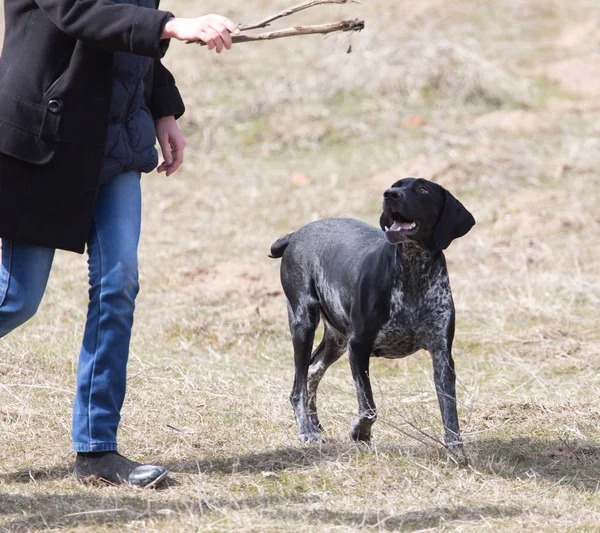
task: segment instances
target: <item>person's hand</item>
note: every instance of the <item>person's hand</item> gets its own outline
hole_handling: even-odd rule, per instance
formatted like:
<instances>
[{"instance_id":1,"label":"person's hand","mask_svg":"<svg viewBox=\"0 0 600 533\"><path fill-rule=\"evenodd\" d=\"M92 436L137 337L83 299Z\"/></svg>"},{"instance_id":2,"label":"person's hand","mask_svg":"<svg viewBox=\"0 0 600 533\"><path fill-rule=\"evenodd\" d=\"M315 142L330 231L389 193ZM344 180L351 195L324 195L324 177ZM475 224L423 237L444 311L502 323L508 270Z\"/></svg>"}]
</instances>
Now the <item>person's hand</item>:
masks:
<instances>
[{"instance_id":1,"label":"person's hand","mask_svg":"<svg viewBox=\"0 0 600 533\"><path fill-rule=\"evenodd\" d=\"M231 49L232 43L231 34L240 34L238 26L226 17L211 14L204 16L190 19L184 18L172 18L168 20L163 30L161 39L173 38L184 41L196 41L200 40L206 44L209 50L215 49L218 54L225 48L228 50Z\"/></svg>"},{"instance_id":2,"label":"person's hand","mask_svg":"<svg viewBox=\"0 0 600 533\"><path fill-rule=\"evenodd\" d=\"M169 176L179 168L183 161L184 150L186 145L184 137L180 131L174 116L169 116L155 120L155 126L156 134L163 156L163 161L156 170L160 173L166 171L166 175Z\"/></svg>"}]
</instances>

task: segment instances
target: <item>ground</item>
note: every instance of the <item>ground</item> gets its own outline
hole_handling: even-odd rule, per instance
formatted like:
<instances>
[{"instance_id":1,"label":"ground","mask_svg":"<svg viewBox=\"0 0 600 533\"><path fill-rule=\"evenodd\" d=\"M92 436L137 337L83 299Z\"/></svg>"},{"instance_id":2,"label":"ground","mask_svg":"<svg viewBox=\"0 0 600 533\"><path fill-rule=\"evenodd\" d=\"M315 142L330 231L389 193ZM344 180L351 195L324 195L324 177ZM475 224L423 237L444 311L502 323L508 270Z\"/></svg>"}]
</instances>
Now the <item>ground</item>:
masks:
<instances>
[{"instance_id":1,"label":"ground","mask_svg":"<svg viewBox=\"0 0 600 533\"><path fill-rule=\"evenodd\" d=\"M188 139L185 169L169 178L154 173L144 177L144 221L140 254L142 291L138 300L129 374L129 387L120 434L122 452L136 459L164 464L172 472L168 485L157 491L135 491L114 487L82 487L73 479L69 435L76 362L86 310L86 257L58 252L46 297L35 319L0 342L0 530L142 531L379 531L464 530L587 531L600 529L600 282L600 176L600 5L594 0L375 1L315 9L295 18L305 24L361 16L368 25L361 35L299 38L241 45L219 56L195 45L173 43L165 62L176 76L188 110L180 124ZM422 352L400 361L375 360L371 369L380 414L370 448L349 443L348 429L355 410L354 390L346 357L324 377L319 403L327 444L317 447L299 444L288 399L293 377L293 362L277 262L266 257L273 240L315 219L347 215L377 225L382 191L397 179L410 175L430 178L450 189L474 214L478 225L446 251L458 316L455 350L461 418L470 466L459 469L431 437L442 436L429 356ZM289 4L282 0L235 3L163 0L163 6L183 17L217 11L246 24Z\"/></svg>"}]
</instances>

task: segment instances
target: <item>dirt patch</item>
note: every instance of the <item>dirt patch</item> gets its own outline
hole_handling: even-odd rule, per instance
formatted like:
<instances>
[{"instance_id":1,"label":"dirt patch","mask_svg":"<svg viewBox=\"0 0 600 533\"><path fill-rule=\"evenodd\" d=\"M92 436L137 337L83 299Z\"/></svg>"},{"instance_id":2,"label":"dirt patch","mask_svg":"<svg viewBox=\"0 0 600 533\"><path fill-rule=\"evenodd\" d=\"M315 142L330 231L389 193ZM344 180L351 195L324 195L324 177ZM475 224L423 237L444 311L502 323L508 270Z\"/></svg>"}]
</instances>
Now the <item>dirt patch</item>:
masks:
<instances>
[{"instance_id":1,"label":"dirt patch","mask_svg":"<svg viewBox=\"0 0 600 533\"><path fill-rule=\"evenodd\" d=\"M592 46L600 43L600 27L597 20L592 19L581 24L571 25L565 28L562 32L557 42L560 47L563 48L569 49Z\"/></svg>"},{"instance_id":2,"label":"dirt patch","mask_svg":"<svg viewBox=\"0 0 600 533\"><path fill-rule=\"evenodd\" d=\"M235 308L230 311L225 311L224 314L238 317L256 314L263 317L273 317L285 314L285 300L279 278L279 265L274 262L268 263L227 261L205 268L188 268L180 270L178 274L188 285L188 290L202 298L212 302L227 302Z\"/></svg>"},{"instance_id":3,"label":"dirt patch","mask_svg":"<svg viewBox=\"0 0 600 533\"><path fill-rule=\"evenodd\" d=\"M571 203L571 197L567 191L548 191L537 189L526 189L512 195L508 198L501 200L497 207L493 229L494 233L498 235L510 234L517 237L539 238L544 235L554 234L558 231L582 226L583 222L576 214L567 209Z\"/></svg>"},{"instance_id":4,"label":"dirt patch","mask_svg":"<svg viewBox=\"0 0 600 533\"><path fill-rule=\"evenodd\" d=\"M584 56L573 57L550 63L540 69L539 74L543 75L559 85L563 89L571 93L585 97L599 98L600 94L600 53L591 53Z\"/></svg>"},{"instance_id":5,"label":"dirt patch","mask_svg":"<svg viewBox=\"0 0 600 533\"><path fill-rule=\"evenodd\" d=\"M596 113L600 112L600 101L590 100L581 100L577 101L571 100L564 100L552 98L546 103L546 107L549 111L559 113L573 113L581 115L583 114Z\"/></svg>"},{"instance_id":6,"label":"dirt patch","mask_svg":"<svg viewBox=\"0 0 600 533\"><path fill-rule=\"evenodd\" d=\"M540 115L532 112L520 110L513 110L507 111L501 110L485 114L475 120L475 125L480 128L503 131L502 132L517 134L524 133L533 133L544 130L549 130L553 125L554 121L552 117Z\"/></svg>"}]
</instances>

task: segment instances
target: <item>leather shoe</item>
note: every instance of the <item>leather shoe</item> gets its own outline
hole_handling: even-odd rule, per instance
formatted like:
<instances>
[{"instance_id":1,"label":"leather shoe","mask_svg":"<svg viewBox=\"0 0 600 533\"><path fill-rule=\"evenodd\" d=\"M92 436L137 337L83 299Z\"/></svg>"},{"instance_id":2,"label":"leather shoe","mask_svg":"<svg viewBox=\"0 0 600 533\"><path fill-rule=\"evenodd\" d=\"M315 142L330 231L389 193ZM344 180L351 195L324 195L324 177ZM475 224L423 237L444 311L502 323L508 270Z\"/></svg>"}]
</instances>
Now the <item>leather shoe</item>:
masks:
<instances>
[{"instance_id":1,"label":"leather shoe","mask_svg":"<svg viewBox=\"0 0 600 533\"><path fill-rule=\"evenodd\" d=\"M141 464L126 458L115 451L110 451L97 455L78 455L75 464L75 475L80 482L86 483L95 480L99 480L117 485L129 485L140 488L149 488L157 486L169 474L164 468L159 466Z\"/></svg>"}]
</instances>

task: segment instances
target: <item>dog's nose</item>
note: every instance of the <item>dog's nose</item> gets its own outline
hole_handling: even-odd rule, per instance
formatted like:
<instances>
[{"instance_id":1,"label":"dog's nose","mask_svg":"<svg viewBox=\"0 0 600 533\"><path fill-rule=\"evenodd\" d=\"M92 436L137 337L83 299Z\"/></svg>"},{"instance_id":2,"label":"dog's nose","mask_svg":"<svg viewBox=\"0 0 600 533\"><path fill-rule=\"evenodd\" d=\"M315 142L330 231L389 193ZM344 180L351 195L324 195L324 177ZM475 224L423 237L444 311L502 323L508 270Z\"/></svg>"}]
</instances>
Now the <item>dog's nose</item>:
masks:
<instances>
[{"instance_id":1,"label":"dog's nose","mask_svg":"<svg viewBox=\"0 0 600 533\"><path fill-rule=\"evenodd\" d=\"M395 189L391 188L387 190L386 190L383 195L385 199L392 198L392 199L396 199L400 198L401 194L400 191L399 191Z\"/></svg>"}]
</instances>

